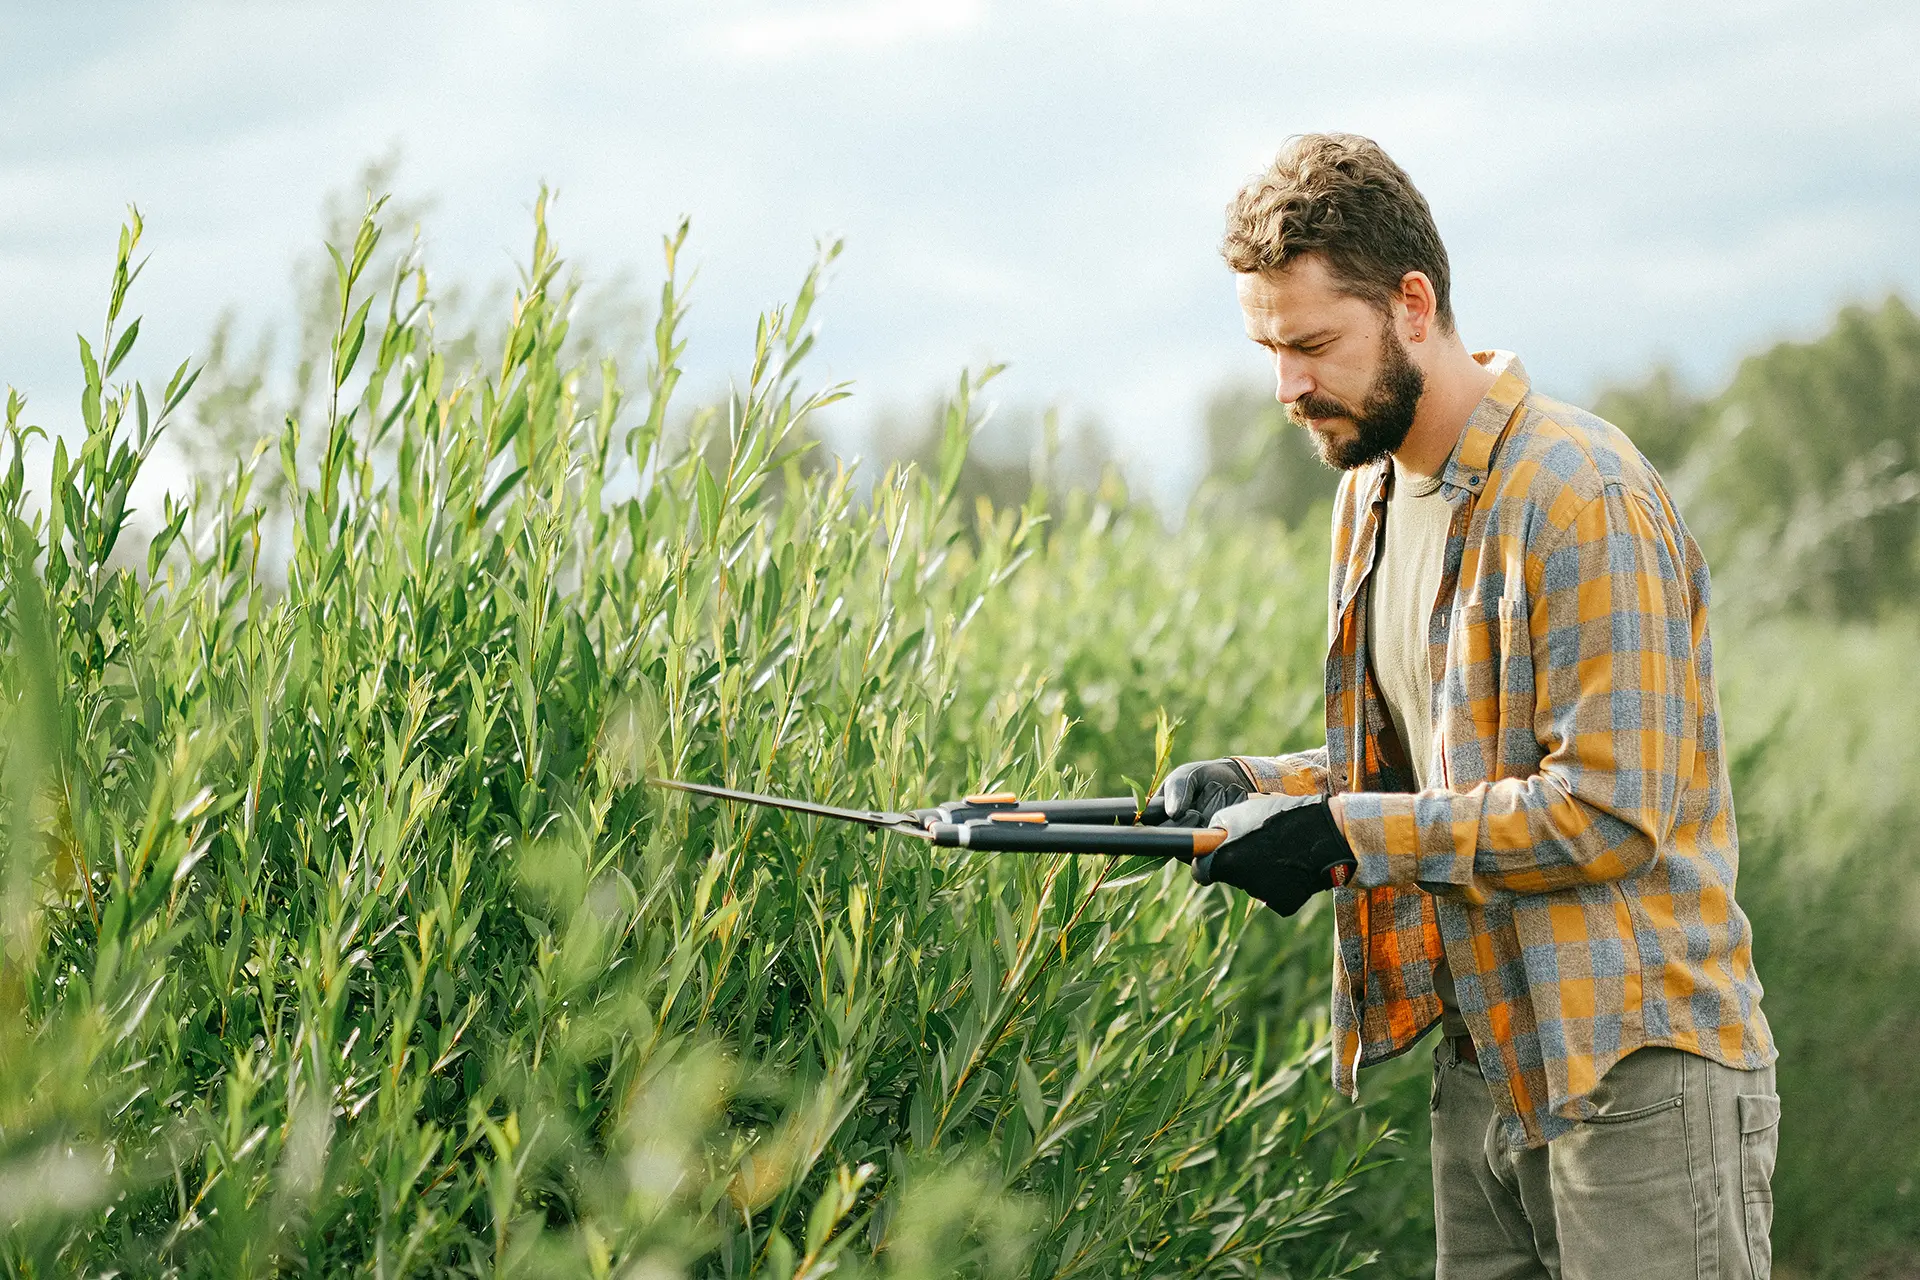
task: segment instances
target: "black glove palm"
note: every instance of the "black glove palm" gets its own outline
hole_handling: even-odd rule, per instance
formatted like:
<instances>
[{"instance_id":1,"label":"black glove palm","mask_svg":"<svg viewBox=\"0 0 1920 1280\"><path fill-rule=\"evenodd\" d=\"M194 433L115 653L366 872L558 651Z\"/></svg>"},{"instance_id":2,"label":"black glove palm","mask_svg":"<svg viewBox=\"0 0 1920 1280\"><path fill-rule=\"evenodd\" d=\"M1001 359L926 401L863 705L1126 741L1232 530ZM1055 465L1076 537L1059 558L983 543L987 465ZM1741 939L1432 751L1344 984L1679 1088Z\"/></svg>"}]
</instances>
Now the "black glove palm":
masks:
<instances>
[{"instance_id":1,"label":"black glove palm","mask_svg":"<svg viewBox=\"0 0 1920 1280\"><path fill-rule=\"evenodd\" d=\"M1283 916L1293 916L1312 896L1344 882L1356 863L1350 848L1334 821L1324 796L1297 797L1262 795L1218 811L1210 825L1227 829L1230 838L1215 850L1194 860L1191 873L1198 884L1225 883L1249 893Z\"/></svg>"}]
</instances>

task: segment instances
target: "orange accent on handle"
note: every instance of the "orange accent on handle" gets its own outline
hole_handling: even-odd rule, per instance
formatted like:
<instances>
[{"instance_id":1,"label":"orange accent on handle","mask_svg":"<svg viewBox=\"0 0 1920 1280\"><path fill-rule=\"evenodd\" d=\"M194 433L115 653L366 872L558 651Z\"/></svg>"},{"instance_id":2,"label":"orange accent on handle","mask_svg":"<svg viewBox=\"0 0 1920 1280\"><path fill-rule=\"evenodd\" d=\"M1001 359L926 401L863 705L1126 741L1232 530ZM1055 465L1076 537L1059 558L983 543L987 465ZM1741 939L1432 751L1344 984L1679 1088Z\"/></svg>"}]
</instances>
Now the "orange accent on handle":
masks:
<instances>
[{"instance_id":1,"label":"orange accent on handle","mask_svg":"<svg viewBox=\"0 0 1920 1280\"><path fill-rule=\"evenodd\" d=\"M990 815L989 821L998 823L1002 822L1046 825L1048 820L1044 813L997 813Z\"/></svg>"},{"instance_id":2,"label":"orange accent on handle","mask_svg":"<svg viewBox=\"0 0 1920 1280\"><path fill-rule=\"evenodd\" d=\"M969 795L964 797L964 802L973 805L1006 804L1019 804L1018 798L1014 793L1002 792Z\"/></svg>"},{"instance_id":3,"label":"orange accent on handle","mask_svg":"<svg viewBox=\"0 0 1920 1280\"><path fill-rule=\"evenodd\" d=\"M1228 840L1228 832L1217 828L1204 828L1195 831L1193 835L1193 852L1196 857L1211 853Z\"/></svg>"}]
</instances>

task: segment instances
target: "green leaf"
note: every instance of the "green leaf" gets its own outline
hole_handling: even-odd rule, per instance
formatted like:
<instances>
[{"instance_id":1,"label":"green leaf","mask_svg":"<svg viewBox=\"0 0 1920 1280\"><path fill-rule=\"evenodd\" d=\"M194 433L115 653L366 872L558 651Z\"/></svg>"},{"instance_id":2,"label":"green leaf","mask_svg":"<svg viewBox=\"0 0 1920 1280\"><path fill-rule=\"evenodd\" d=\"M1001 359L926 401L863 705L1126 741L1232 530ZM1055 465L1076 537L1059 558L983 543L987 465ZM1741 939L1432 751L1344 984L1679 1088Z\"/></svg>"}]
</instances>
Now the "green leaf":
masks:
<instances>
[{"instance_id":1,"label":"green leaf","mask_svg":"<svg viewBox=\"0 0 1920 1280\"><path fill-rule=\"evenodd\" d=\"M718 483L705 460L701 459L697 464L697 476L696 491L699 519L704 540L709 546L717 541L723 512L721 495Z\"/></svg>"},{"instance_id":2,"label":"green leaf","mask_svg":"<svg viewBox=\"0 0 1920 1280\"><path fill-rule=\"evenodd\" d=\"M511 470L476 507L474 517L475 522L484 522L505 497L509 494L525 475L528 470L524 465Z\"/></svg>"},{"instance_id":3,"label":"green leaf","mask_svg":"<svg viewBox=\"0 0 1920 1280\"><path fill-rule=\"evenodd\" d=\"M204 366L190 369L190 361L183 361L169 381L163 400L162 416L169 414L181 403L197 381Z\"/></svg>"},{"instance_id":4,"label":"green leaf","mask_svg":"<svg viewBox=\"0 0 1920 1280\"><path fill-rule=\"evenodd\" d=\"M137 316L117 341L105 368L104 376L110 378L135 344L141 321Z\"/></svg>"},{"instance_id":5,"label":"green leaf","mask_svg":"<svg viewBox=\"0 0 1920 1280\"><path fill-rule=\"evenodd\" d=\"M101 384L102 380L98 364L90 345L84 336L77 334L86 387L97 391Z\"/></svg>"},{"instance_id":6,"label":"green leaf","mask_svg":"<svg viewBox=\"0 0 1920 1280\"><path fill-rule=\"evenodd\" d=\"M344 384L352 372L365 340L367 317L373 300L370 296L362 302L344 327L340 343L336 345L336 352L339 356L334 379L336 386Z\"/></svg>"},{"instance_id":7,"label":"green leaf","mask_svg":"<svg viewBox=\"0 0 1920 1280\"><path fill-rule=\"evenodd\" d=\"M1016 1073L1020 1103L1027 1123L1033 1133L1041 1133L1045 1126L1047 1109L1038 1080L1025 1056L1016 1061Z\"/></svg>"},{"instance_id":8,"label":"green leaf","mask_svg":"<svg viewBox=\"0 0 1920 1280\"><path fill-rule=\"evenodd\" d=\"M349 282L349 269L338 250L330 243L324 246L335 267L336 297L339 306L344 313L350 289Z\"/></svg>"}]
</instances>

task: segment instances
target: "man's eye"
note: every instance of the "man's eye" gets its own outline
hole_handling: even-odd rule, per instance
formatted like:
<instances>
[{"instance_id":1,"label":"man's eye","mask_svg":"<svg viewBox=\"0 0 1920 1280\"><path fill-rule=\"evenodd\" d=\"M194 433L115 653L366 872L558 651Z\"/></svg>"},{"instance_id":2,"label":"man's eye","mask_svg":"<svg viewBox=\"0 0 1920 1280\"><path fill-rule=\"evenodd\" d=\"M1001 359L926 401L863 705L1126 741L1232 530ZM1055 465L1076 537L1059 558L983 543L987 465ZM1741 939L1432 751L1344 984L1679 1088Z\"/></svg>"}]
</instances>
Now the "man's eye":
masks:
<instances>
[{"instance_id":1,"label":"man's eye","mask_svg":"<svg viewBox=\"0 0 1920 1280\"><path fill-rule=\"evenodd\" d=\"M1316 356L1324 352L1330 344L1325 342L1321 342L1296 348L1301 354L1309 356Z\"/></svg>"}]
</instances>

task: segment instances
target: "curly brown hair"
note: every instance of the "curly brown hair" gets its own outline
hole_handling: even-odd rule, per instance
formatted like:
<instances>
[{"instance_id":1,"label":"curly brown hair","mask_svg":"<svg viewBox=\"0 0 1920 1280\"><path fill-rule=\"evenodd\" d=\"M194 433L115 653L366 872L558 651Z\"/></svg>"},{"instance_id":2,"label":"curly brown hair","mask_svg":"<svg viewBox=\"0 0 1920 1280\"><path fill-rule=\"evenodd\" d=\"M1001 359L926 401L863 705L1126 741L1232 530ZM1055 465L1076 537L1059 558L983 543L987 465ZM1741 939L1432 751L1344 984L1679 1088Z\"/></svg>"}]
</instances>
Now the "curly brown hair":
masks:
<instances>
[{"instance_id":1,"label":"curly brown hair","mask_svg":"<svg viewBox=\"0 0 1920 1280\"><path fill-rule=\"evenodd\" d=\"M1229 205L1222 255L1236 273L1279 270L1305 254L1321 253L1335 279L1349 293L1382 308L1400 294L1403 276L1414 270L1426 274L1435 292L1437 321L1447 331L1453 330L1448 259L1428 204L1406 173L1373 140L1353 134L1315 133L1292 138L1266 171L1249 181Z\"/></svg>"}]
</instances>

